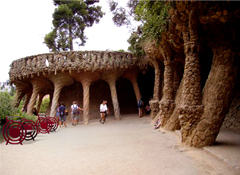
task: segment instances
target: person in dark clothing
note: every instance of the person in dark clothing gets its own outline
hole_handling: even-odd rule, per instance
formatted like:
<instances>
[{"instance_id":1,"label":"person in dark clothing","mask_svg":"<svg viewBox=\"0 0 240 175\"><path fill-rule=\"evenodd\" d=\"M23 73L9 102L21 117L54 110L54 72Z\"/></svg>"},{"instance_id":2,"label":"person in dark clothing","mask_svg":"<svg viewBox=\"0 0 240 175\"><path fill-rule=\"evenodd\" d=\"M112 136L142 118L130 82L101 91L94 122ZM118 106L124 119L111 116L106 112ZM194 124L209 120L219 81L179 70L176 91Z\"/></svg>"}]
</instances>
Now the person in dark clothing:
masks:
<instances>
[{"instance_id":1,"label":"person in dark clothing","mask_svg":"<svg viewBox=\"0 0 240 175\"><path fill-rule=\"evenodd\" d=\"M58 107L59 113L60 122L59 123L60 127L61 127L63 123L65 127L67 127L66 122L66 118L65 111L66 109L63 102L61 102L59 108Z\"/></svg>"},{"instance_id":2,"label":"person in dark clothing","mask_svg":"<svg viewBox=\"0 0 240 175\"><path fill-rule=\"evenodd\" d=\"M33 114L36 116L38 116L38 112L35 106L33 109Z\"/></svg>"}]
</instances>

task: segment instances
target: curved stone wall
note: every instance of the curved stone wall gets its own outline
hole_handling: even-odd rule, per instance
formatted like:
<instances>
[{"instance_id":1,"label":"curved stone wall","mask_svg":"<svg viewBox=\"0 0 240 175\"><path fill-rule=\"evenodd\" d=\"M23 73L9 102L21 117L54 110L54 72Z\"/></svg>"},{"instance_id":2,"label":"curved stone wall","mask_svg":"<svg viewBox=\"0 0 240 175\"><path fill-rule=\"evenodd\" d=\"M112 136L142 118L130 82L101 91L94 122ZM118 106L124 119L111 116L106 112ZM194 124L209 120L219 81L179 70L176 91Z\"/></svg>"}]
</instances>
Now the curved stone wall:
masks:
<instances>
[{"instance_id":1,"label":"curved stone wall","mask_svg":"<svg viewBox=\"0 0 240 175\"><path fill-rule=\"evenodd\" d=\"M49 53L31 56L19 59L12 62L9 74L10 76L10 82L16 85L17 93L15 106L18 106L22 98L26 96L23 108L27 108L27 113L31 114L35 104L39 110L42 99L45 94L50 94L51 99L51 103L49 107L49 112L51 117L55 116L57 107L60 100L66 102L68 109L70 110L71 101L69 99L83 103L82 107L84 108L83 115L83 121L86 125L92 115L93 111L98 111L96 107L92 108L92 103L90 106L90 92L105 93L100 91L100 89L90 91L91 85L98 80L101 80L107 83L109 87L111 100L109 100L114 115L116 119L120 119L120 107L118 99L121 89L116 87L118 80L128 79L129 80L124 82L130 82L135 96L135 104L141 96L137 80L138 75L142 68L149 64L149 59L145 58L136 58L131 53L125 52L90 51L72 51L68 52ZM76 82L81 83L82 87L80 88L74 89L75 85L71 86ZM66 91L66 87L70 87L71 93ZM67 94L71 94L70 98ZM156 85L155 88L159 88ZM78 94L75 97L74 94Z\"/></svg>"},{"instance_id":2,"label":"curved stone wall","mask_svg":"<svg viewBox=\"0 0 240 175\"><path fill-rule=\"evenodd\" d=\"M65 72L72 73L72 71L78 71L76 72L85 71L83 72L90 71L100 71L100 72L113 69L127 69L136 65L138 59L130 53L122 52L117 52L95 51L70 51L72 52L67 52L51 53L36 55L23 58L13 61L10 67L11 67L9 74L11 83L16 80L20 80L31 77L32 79L35 75L39 76L41 74L45 75L46 74L55 74L58 72Z\"/></svg>"}]
</instances>

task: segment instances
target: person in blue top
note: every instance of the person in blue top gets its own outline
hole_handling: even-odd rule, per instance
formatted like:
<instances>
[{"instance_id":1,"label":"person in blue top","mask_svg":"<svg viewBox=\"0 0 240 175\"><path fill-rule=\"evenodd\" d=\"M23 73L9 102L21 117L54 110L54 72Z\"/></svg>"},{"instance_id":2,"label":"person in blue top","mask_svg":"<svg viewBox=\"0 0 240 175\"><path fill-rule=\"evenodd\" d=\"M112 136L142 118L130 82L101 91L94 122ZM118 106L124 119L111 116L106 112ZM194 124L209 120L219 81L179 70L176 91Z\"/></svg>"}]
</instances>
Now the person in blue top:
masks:
<instances>
[{"instance_id":1,"label":"person in blue top","mask_svg":"<svg viewBox=\"0 0 240 175\"><path fill-rule=\"evenodd\" d=\"M59 111L59 117L60 121L59 123L60 127L61 127L63 123L65 127L67 127L66 123L66 119L65 112L66 109L63 102L61 102L59 108L58 107Z\"/></svg>"},{"instance_id":2,"label":"person in blue top","mask_svg":"<svg viewBox=\"0 0 240 175\"><path fill-rule=\"evenodd\" d=\"M141 118L143 114L144 101L143 103L142 99L141 97L138 101L138 102L137 106L138 104L139 118Z\"/></svg>"},{"instance_id":3,"label":"person in blue top","mask_svg":"<svg viewBox=\"0 0 240 175\"><path fill-rule=\"evenodd\" d=\"M60 104L58 102L58 106L56 112L56 118L58 122L60 121L59 110L59 108Z\"/></svg>"}]
</instances>

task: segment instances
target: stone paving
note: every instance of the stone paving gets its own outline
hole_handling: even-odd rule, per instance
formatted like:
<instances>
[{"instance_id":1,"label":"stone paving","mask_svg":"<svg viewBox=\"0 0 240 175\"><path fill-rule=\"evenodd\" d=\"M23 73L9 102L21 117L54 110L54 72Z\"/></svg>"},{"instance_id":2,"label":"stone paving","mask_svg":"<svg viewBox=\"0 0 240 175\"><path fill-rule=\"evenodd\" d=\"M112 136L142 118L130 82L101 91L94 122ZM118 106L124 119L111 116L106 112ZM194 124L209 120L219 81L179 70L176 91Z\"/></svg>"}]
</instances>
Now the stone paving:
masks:
<instances>
[{"instance_id":1,"label":"stone paving","mask_svg":"<svg viewBox=\"0 0 240 175\"><path fill-rule=\"evenodd\" d=\"M147 174L156 175L162 174L177 175L200 175L204 174L217 175L232 175L239 174L240 171L235 168L227 162L213 156L218 152L224 153L227 149L223 146L230 145L226 148L235 148L228 151L237 158L239 153L239 145L227 140L222 140L225 136L220 133L217 145L207 148L214 151L213 155L202 149L192 148L186 147L180 143L180 138L176 132L172 132L160 130L154 130L149 117L138 118L138 115L126 115L119 121L110 116L105 124L100 124L98 119L90 120L89 125L81 125L73 126L69 122L67 128L63 127L52 133L48 134L39 134L34 141L24 141L22 145L5 145L5 142L0 144L0 175L26 175L30 174L39 175L64 175L68 174L73 175L77 174L90 175L94 174L99 175L107 174L124 175L128 174L137 175L143 175ZM228 157L232 158L227 151L226 153Z\"/></svg>"}]
</instances>

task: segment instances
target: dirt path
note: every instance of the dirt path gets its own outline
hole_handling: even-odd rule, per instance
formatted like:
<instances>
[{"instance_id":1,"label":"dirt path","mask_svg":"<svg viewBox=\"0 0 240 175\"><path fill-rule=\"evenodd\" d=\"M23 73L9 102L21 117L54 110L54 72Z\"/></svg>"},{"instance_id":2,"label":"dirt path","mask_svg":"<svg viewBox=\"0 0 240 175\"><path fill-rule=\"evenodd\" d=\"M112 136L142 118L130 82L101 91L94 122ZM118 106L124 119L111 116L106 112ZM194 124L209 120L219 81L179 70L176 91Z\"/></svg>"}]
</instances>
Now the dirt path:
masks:
<instances>
[{"instance_id":1,"label":"dirt path","mask_svg":"<svg viewBox=\"0 0 240 175\"><path fill-rule=\"evenodd\" d=\"M82 125L72 126L69 124L67 128L60 128L55 132L48 134L40 134L36 137L36 141L24 141L22 145L5 145L5 143L0 143L0 175L27 175L31 174L38 175L78 175L104 175L108 174L115 175L157 175L162 174L175 175L197 175L208 174L213 175L238 174L239 172L210 155L201 149L194 149L182 146L180 144L179 136L173 132L155 131L151 125L149 117L139 118L133 115L131 116L124 116L123 120L117 121L110 117L106 124L101 124L96 120L91 120L90 124L86 126Z\"/></svg>"}]
</instances>

